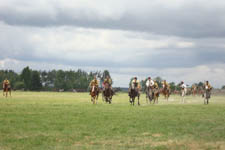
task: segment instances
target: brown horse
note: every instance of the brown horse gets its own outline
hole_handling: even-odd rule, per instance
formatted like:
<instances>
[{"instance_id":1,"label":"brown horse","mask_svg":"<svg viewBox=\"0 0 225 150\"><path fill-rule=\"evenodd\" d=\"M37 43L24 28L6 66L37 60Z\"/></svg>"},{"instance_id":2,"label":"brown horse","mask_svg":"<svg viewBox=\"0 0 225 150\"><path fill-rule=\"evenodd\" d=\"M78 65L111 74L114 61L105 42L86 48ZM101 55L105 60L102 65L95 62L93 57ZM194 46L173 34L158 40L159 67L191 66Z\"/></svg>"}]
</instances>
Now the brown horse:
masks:
<instances>
[{"instance_id":1,"label":"brown horse","mask_svg":"<svg viewBox=\"0 0 225 150\"><path fill-rule=\"evenodd\" d=\"M8 97L8 91L10 96L11 96L11 86L8 84L4 84L3 87L3 96Z\"/></svg>"},{"instance_id":2,"label":"brown horse","mask_svg":"<svg viewBox=\"0 0 225 150\"><path fill-rule=\"evenodd\" d=\"M93 87L92 85L90 94L91 96L91 101L94 103L92 104L97 104L98 97L99 95L99 91L98 87L94 86Z\"/></svg>"},{"instance_id":3,"label":"brown horse","mask_svg":"<svg viewBox=\"0 0 225 150\"><path fill-rule=\"evenodd\" d=\"M104 100L107 104L107 101L110 105L112 101L112 97L114 94L113 90L111 89L108 83L107 83L103 86L105 86L103 91L102 94L103 102Z\"/></svg>"},{"instance_id":4,"label":"brown horse","mask_svg":"<svg viewBox=\"0 0 225 150\"><path fill-rule=\"evenodd\" d=\"M157 103L158 105L158 99L160 94L160 90L159 89L155 89L153 90L154 96L154 104Z\"/></svg>"},{"instance_id":5,"label":"brown horse","mask_svg":"<svg viewBox=\"0 0 225 150\"><path fill-rule=\"evenodd\" d=\"M196 96L197 92L197 87L195 86L194 85L191 89L192 96Z\"/></svg>"},{"instance_id":6,"label":"brown horse","mask_svg":"<svg viewBox=\"0 0 225 150\"><path fill-rule=\"evenodd\" d=\"M168 101L170 94L170 89L167 87L163 87L165 88L162 88L160 92L164 95L165 99Z\"/></svg>"}]
</instances>

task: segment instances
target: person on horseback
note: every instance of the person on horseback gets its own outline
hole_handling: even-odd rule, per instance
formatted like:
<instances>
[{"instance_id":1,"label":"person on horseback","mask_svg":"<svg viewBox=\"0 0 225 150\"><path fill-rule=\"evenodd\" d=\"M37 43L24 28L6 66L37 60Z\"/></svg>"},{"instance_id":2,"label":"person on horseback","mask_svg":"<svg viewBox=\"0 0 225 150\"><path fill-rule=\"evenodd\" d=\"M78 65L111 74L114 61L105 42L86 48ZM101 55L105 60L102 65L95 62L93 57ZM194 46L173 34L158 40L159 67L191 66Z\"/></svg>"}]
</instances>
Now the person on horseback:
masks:
<instances>
[{"instance_id":1,"label":"person on horseback","mask_svg":"<svg viewBox=\"0 0 225 150\"><path fill-rule=\"evenodd\" d=\"M99 89L98 85L99 87L98 81L95 75L94 78L90 83L89 86L90 90L90 94L91 96L91 91L93 86L94 86L98 89Z\"/></svg>"},{"instance_id":2,"label":"person on horseback","mask_svg":"<svg viewBox=\"0 0 225 150\"><path fill-rule=\"evenodd\" d=\"M165 79L162 83L163 89L169 89L170 87L170 86L166 81Z\"/></svg>"},{"instance_id":3,"label":"person on horseback","mask_svg":"<svg viewBox=\"0 0 225 150\"><path fill-rule=\"evenodd\" d=\"M212 90L212 86L210 85L208 81L206 81L204 85L204 89L207 90Z\"/></svg>"},{"instance_id":4,"label":"person on horseback","mask_svg":"<svg viewBox=\"0 0 225 150\"><path fill-rule=\"evenodd\" d=\"M105 85L108 84L109 86L109 88L112 92L112 81L110 77L108 76L104 79L103 84L103 93L105 93Z\"/></svg>"},{"instance_id":5,"label":"person on horseback","mask_svg":"<svg viewBox=\"0 0 225 150\"><path fill-rule=\"evenodd\" d=\"M146 84L147 89L152 88L153 90L155 82L150 78L152 77L148 77L148 81L147 79Z\"/></svg>"},{"instance_id":6,"label":"person on horseback","mask_svg":"<svg viewBox=\"0 0 225 150\"><path fill-rule=\"evenodd\" d=\"M9 90L10 86L10 81L6 78L3 82L3 95L4 97L4 92L7 92Z\"/></svg>"},{"instance_id":7,"label":"person on horseback","mask_svg":"<svg viewBox=\"0 0 225 150\"><path fill-rule=\"evenodd\" d=\"M131 82L129 90L129 95L130 97L130 93L131 89L137 88L138 92L139 93L141 89L141 86L139 80L137 80L137 76L136 78L135 76Z\"/></svg>"},{"instance_id":8,"label":"person on horseback","mask_svg":"<svg viewBox=\"0 0 225 150\"><path fill-rule=\"evenodd\" d=\"M210 99L211 95L212 86L210 85L208 81L206 81L203 88L204 88L205 91L204 92L205 99L207 100L207 105L208 103L208 99Z\"/></svg>"},{"instance_id":9,"label":"person on horseback","mask_svg":"<svg viewBox=\"0 0 225 150\"><path fill-rule=\"evenodd\" d=\"M159 87L158 84L156 80L154 80L154 89L157 89L158 91Z\"/></svg>"},{"instance_id":10,"label":"person on horseback","mask_svg":"<svg viewBox=\"0 0 225 150\"><path fill-rule=\"evenodd\" d=\"M187 85L183 83L185 82L181 81L180 85L181 89L182 102L184 103L184 96L186 95L187 91Z\"/></svg>"},{"instance_id":11,"label":"person on horseback","mask_svg":"<svg viewBox=\"0 0 225 150\"><path fill-rule=\"evenodd\" d=\"M150 102L154 96L154 91L153 93L154 88L154 84L155 84L153 80L152 81L151 77L148 77L147 81L146 82L146 88L147 86L146 91L147 89L146 93L147 95L151 94L150 98L151 96L150 100L151 98ZM152 92L149 92L150 91Z\"/></svg>"}]
</instances>

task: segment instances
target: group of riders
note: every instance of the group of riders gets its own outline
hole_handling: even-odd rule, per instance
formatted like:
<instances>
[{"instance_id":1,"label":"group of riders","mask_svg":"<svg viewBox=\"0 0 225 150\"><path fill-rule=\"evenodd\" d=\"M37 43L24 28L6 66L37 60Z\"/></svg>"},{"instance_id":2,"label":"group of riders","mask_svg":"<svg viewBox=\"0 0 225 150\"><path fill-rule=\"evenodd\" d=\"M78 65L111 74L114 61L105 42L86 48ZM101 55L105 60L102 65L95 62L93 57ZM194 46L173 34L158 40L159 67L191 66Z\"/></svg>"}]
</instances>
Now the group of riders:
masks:
<instances>
[{"instance_id":1,"label":"group of riders","mask_svg":"<svg viewBox=\"0 0 225 150\"><path fill-rule=\"evenodd\" d=\"M160 89L157 81L152 79L153 78L149 77L148 78L146 82L146 90L145 88L146 94L146 99L149 99L150 103L153 99L154 101L154 103L159 101L158 100L159 94L162 93L168 101L168 99L171 92L170 85L170 83L169 85L165 79L162 83L162 88ZM141 85L139 79L138 81L137 77L134 77L130 84L129 89L129 93L130 101L133 105L135 97L138 97L138 105L139 103L139 98L141 89ZM210 82L206 81L203 87L204 91L202 94L202 95L205 99L204 100L204 104L208 104L211 93L212 87L209 83ZM184 103L185 101L185 96L187 93L187 86L182 80L179 85L179 86L181 90L180 94L182 97L181 102ZM197 88L197 86L193 85L192 88L192 90L196 90Z\"/></svg>"},{"instance_id":2,"label":"group of riders","mask_svg":"<svg viewBox=\"0 0 225 150\"><path fill-rule=\"evenodd\" d=\"M147 97L150 101L155 100L153 101L158 100L159 94L162 93L168 101L169 96L171 92L170 87L170 83L169 85L165 79L162 83L162 88L160 89L157 81L152 79L153 78L149 77L148 78L145 85L146 85L146 90L145 88L146 94L146 99ZM134 104L134 100L136 96L139 100L139 98L141 90L141 86L140 81L136 78L138 77L134 77L131 81L129 87L128 94L130 98L130 102ZM111 103L112 97L114 94L114 92L112 88L112 79L108 76L107 75L102 84L103 90L102 88L103 97L105 101ZM96 77L94 77L94 79L90 82L89 86L90 90L90 95L95 98L98 98L99 92L100 92L99 83ZM204 95L205 99L204 103L207 104L211 94L212 86L208 83L210 82L206 81L203 87L204 91L203 97ZM3 82L3 96L7 97L8 93L9 92L11 96L11 90L10 81L6 78ZM182 80L179 85L181 89L182 102L184 102L184 96L186 95L187 91L187 86ZM196 89L196 88L195 84L194 86L193 84L192 89Z\"/></svg>"}]
</instances>

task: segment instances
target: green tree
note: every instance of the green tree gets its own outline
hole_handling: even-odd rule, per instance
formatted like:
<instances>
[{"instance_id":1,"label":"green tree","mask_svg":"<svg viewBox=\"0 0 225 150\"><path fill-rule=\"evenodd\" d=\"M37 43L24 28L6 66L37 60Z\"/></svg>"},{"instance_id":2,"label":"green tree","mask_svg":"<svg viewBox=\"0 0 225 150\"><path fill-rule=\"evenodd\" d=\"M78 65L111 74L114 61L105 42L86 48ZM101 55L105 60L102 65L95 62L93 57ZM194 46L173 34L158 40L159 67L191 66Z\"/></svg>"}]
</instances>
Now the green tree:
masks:
<instances>
[{"instance_id":1,"label":"green tree","mask_svg":"<svg viewBox=\"0 0 225 150\"><path fill-rule=\"evenodd\" d=\"M23 81L17 81L14 86L15 89L17 90L21 90L25 88L25 85Z\"/></svg>"},{"instance_id":2,"label":"green tree","mask_svg":"<svg viewBox=\"0 0 225 150\"><path fill-rule=\"evenodd\" d=\"M21 74L21 80L24 82L25 86L25 90L30 90L31 86L31 75L32 71L28 66L24 68Z\"/></svg>"},{"instance_id":3,"label":"green tree","mask_svg":"<svg viewBox=\"0 0 225 150\"><path fill-rule=\"evenodd\" d=\"M31 85L30 90L34 91L38 91L41 90L42 86L40 75L38 71L32 71L31 80Z\"/></svg>"},{"instance_id":4,"label":"green tree","mask_svg":"<svg viewBox=\"0 0 225 150\"><path fill-rule=\"evenodd\" d=\"M171 91L172 92L174 92L176 89L176 84L174 82L170 82L172 83L169 83Z\"/></svg>"}]
</instances>

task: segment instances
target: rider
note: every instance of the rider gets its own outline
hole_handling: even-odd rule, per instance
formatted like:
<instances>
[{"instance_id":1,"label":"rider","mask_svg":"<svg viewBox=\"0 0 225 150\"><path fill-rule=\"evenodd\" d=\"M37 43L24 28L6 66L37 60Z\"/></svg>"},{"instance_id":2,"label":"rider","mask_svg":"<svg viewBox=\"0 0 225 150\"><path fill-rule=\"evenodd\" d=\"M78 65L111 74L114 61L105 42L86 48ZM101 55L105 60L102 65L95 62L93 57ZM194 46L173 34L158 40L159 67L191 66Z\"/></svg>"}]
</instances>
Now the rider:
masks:
<instances>
[{"instance_id":1,"label":"rider","mask_svg":"<svg viewBox=\"0 0 225 150\"><path fill-rule=\"evenodd\" d=\"M103 92L105 92L105 84L109 83L107 84L109 84L109 88L112 90L112 81L110 77L108 76L107 75L105 79L104 80L103 85L104 89L103 87Z\"/></svg>"},{"instance_id":2,"label":"rider","mask_svg":"<svg viewBox=\"0 0 225 150\"><path fill-rule=\"evenodd\" d=\"M183 97L182 100L184 104L184 95L185 97L187 90L187 88L186 83L185 85L183 81L182 80L180 85L181 89L181 96Z\"/></svg>"},{"instance_id":3,"label":"rider","mask_svg":"<svg viewBox=\"0 0 225 150\"><path fill-rule=\"evenodd\" d=\"M148 77L148 81L147 79L146 84L147 89L152 88L153 89L154 88L154 84L155 84L153 80L152 81L151 77Z\"/></svg>"},{"instance_id":4,"label":"rider","mask_svg":"<svg viewBox=\"0 0 225 150\"><path fill-rule=\"evenodd\" d=\"M93 86L97 87L98 90L98 81L95 75L94 78L90 83L89 86L90 90L90 94L91 94L92 88Z\"/></svg>"},{"instance_id":5,"label":"rider","mask_svg":"<svg viewBox=\"0 0 225 150\"><path fill-rule=\"evenodd\" d=\"M162 84L163 88L164 90L164 88L169 89L170 87L170 86L166 81L165 79Z\"/></svg>"},{"instance_id":6,"label":"rider","mask_svg":"<svg viewBox=\"0 0 225 150\"><path fill-rule=\"evenodd\" d=\"M156 80L154 80L154 87L155 89L159 89L159 88L158 84Z\"/></svg>"},{"instance_id":7,"label":"rider","mask_svg":"<svg viewBox=\"0 0 225 150\"><path fill-rule=\"evenodd\" d=\"M6 78L3 82L3 88L4 90L10 86L10 81Z\"/></svg>"},{"instance_id":8,"label":"rider","mask_svg":"<svg viewBox=\"0 0 225 150\"><path fill-rule=\"evenodd\" d=\"M207 80L204 85L204 89L207 90L211 90L212 88L212 87Z\"/></svg>"},{"instance_id":9,"label":"rider","mask_svg":"<svg viewBox=\"0 0 225 150\"><path fill-rule=\"evenodd\" d=\"M129 89L129 97L130 95L131 88L133 88L131 89L137 88L138 92L140 92L141 86L139 80L137 80L137 76L136 78L135 76L131 82L131 83L130 87L131 86Z\"/></svg>"},{"instance_id":10,"label":"rider","mask_svg":"<svg viewBox=\"0 0 225 150\"><path fill-rule=\"evenodd\" d=\"M6 89L8 89L9 91L10 85L10 81L6 78L3 82L3 96L5 91L6 93Z\"/></svg>"}]
</instances>

